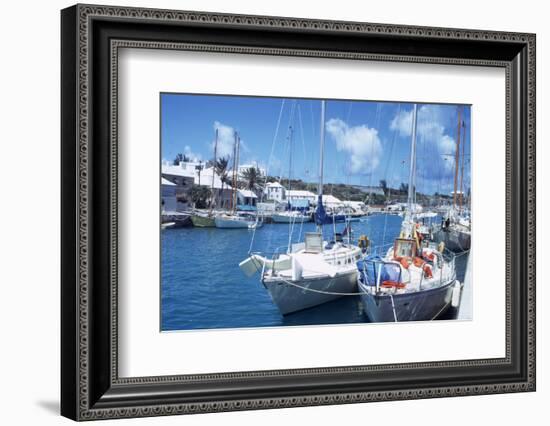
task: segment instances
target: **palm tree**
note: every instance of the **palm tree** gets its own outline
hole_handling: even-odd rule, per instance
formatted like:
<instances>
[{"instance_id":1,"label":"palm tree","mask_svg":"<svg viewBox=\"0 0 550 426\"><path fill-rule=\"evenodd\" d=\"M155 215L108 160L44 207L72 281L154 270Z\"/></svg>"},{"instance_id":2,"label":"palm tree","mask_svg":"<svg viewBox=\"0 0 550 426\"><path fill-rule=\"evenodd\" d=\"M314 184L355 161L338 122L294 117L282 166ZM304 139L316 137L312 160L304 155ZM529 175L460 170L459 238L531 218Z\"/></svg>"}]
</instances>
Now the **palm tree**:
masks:
<instances>
[{"instance_id":1,"label":"palm tree","mask_svg":"<svg viewBox=\"0 0 550 426\"><path fill-rule=\"evenodd\" d=\"M197 185L193 185L191 189L191 198L196 208L206 208L208 199L211 197L211 192L209 188L205 186Z\"/></svg>"},{"instance_id":2,"label":"palm tree","mask_svg":"<svg viewBox=\"0 0 550 426\"><path fill-rule=\"evenodd\" d=\"M190 158L185 155L186 154L178 153L173 161L173 165L178 165L182 162L189 162Z\"/></svg>"},{"instance_id":3,"label":"palm tree","mask_svg":"<svg viewBox=\"0 0 550 426\"><path fill-rule=\"evenodd\" d=\"M380 180L379 184L383 191L386 196L387 194L388 189L387 185L387 181L385 179L381 179L383 180Z\"/></svg>"},{"instance_id":4,"label":"palm tree","mask_svg":"<svg viewBox=\"0 0 550 426\"><path fill-rule=\"evenodd\" d=\"M262 178L260 170L256 167L250 167L242 171L242 177L245 181L245 185L247 189L252 190L256 190L260 186Z\"/></svg>"},{"instance_id":5,"label":"palm tree","mask_svg":"<svg viewBox=\"0 0 550 426\"><path fill-rule=\"evenodd\" d=\"M216 160L214 168L216 174L220 177L221 183L221 193L219 199L222 200L222 206L223 204L223 195L224 185L228 183L228 174L227 170L229 163L229 159L225 157L221 157Z\"/></svg>"}]
</instances>

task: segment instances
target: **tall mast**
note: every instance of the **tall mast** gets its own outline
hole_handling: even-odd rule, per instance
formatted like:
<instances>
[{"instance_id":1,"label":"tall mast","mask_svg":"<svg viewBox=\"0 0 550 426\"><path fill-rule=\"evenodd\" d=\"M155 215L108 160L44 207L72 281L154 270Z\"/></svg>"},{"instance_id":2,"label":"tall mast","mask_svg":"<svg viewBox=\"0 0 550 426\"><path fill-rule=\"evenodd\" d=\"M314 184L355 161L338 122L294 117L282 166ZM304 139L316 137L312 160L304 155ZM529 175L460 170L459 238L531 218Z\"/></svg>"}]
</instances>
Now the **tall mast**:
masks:
<instances>
[{"instance_id":1,"label":"tall mast","mask_svg":"<svg viewBox=\"0 0 550 426\"><path fill-rule=\"evenodd\" d=\"M236 153L235 174L235 179L234 200L234 212L237 208L237 201L238 201L237 197L238 187L237 189L238 183L239 173L238 169L239 165L240 145L240 138L237 133L236 138Z\"/></svg>"},{"instance_id":2,"label":"tall mast","mask_svg":"<svg viewBox=\"0 0 550 426\"><path fill-rule=\"evenodd\" d=\"M212 167L212 173L211 192L210 213L211 216L212 212L212 211L214 203L214 193L215 179L215 175L217 156L218 133L218 129L216 127L215 138L214 153L214 157Z\"/></svg>"},{"instance_id":3,"label":"tall mast","mask_svg":"<svg viewBox=\"0 0 550 426\"><path fill-rule=\"evenodd\" d=\"M233 156L232 178L232 186L231 201L230 205L231 211L234 211L234 193L236 184L235 179L235 167L236 157L237 137L237 133L235 130L234 135Z\"/></svg>"},{"instance_id":4,"label":"tall mast","mask_svg":"<svg viewBox=\"0 0 550 426\"><path fill-rule=\"evenodd\" d=\"M292 163L292 152L293 130L292 126L289 126L289 137L288 135L289 143L289 164L288 185L288 189L290 192L291 188L291 183Z\"/></svg>"},{"instance_id":5,"label":"tall mast","mask_svg":"<svg viewBox=\"0 0 550 426\"><path fill-rule=\"evenodd\" d=\"M416 139L417 117L417 104L414 104L413 108L412 125L411 143L410 160L409 185L408 190L408 199L409 211L412 215L413 210L414 196L415 189L416 155Z\"/></svg>"},{"instance_id":6,"label":"tall mast","mask_svg":"<svg viewBox=\"0 0 550 426\"><path fill-rule=\"evenodd\" d=\"M320 132L320 149L319 172L318 195L322 197L323 191L323 179L324 157L324 153L325 131L325 108L326 110L325 100L321 100L321 109Z\"/></svg>"},{"instance_id":7,"label":"tall mast","mask_svg":"<svg viewBox=\"0 0 550 426\"><path fill-rule=\"evenodd\" d=\"M458 109L457 139L455 157L455 170L454 181L453 204L453 209L456 208L457 194L457 185L459 165L460 149L461 124L461 114L462 110L460 106Z\"/></svg>"},{"instance_id":8,"label":"tall mast","mask_svg":"<svg viewBox=\"0 0 550 426\"><path fill-rule=\"evenodd\" d=\"M463 133L462 138L462 145L461 166L460 188L460 211L462 214L462 210L464 201L463 180L464 174L465 152L466 137L465 132L466 130L464 121L462 121L462 129Z\"/></svg>"}]
</instances>

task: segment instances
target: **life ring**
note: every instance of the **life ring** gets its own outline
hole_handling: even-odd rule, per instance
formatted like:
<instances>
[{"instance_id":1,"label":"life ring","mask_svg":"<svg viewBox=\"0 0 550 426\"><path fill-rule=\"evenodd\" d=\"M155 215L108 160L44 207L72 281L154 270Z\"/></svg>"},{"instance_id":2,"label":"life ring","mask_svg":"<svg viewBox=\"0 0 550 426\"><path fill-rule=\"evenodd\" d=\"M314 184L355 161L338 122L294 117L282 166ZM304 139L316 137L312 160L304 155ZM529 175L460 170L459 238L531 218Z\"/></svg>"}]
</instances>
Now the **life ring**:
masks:
<instances>
[{"instance_id":1,"label":"life ring","mask_svg":"<svg viewBox=\"0 0 550 426\"><path fill-rule=\"evenodd\" d=\"M358 239L358 247L365 249L369 246L370 243L368 237L365 235L361 235Z\"/></svg>"},{"instance_id":2,"label":"life ring","mask_svg":"<svg viewBox=\"0 0 550 426\"><path fill-rule=\"evenodd\" d=\"M424 276L429 279L433 277L432 269L430 265L426 264L424 264L423 268Z\"/></svg>"},{"instance_id":3,"label":"life ring","mask_svg":"<svg viewBox=\"0 0 550 426\"><path fill-rule=\"evenodd\" d=\"M397 260L399 262L404 269L409 269L410 263L409 264L409 259L405 257L399 257L394 260Z\"/></svg>"},{"instance_id":4,"label":"life ring","mask_svg":"<svg viewBox=\"0 0 550 426\"><path fill-rule=\"evenodd\" d=\"M422 258L418 257L415 257L413 261L414 266L421 268L425 263L425 262Z\"/></svg>"},{"instance_id":5,"label":"life ring","mask_svg":"<svg viewBox=\"0 0 550 426\"><path fill-rule=\"evenodd\" d=\"M405 288L406 284L400 282L388 280L384 281L383 282L381 285L382 288L392 288L401 289Z\"/></svg>"},{"instance_id":6,"label":"life ring","mask_svg":"<svg viewBox=\"0 0 550 426\"><path fill-rule=\"evenodd\" d=\"M431 252L424 250L422 253L422 257L427 261L433 262L435 258L435 256L433 252Z\"/></svg>"}]
</instances>

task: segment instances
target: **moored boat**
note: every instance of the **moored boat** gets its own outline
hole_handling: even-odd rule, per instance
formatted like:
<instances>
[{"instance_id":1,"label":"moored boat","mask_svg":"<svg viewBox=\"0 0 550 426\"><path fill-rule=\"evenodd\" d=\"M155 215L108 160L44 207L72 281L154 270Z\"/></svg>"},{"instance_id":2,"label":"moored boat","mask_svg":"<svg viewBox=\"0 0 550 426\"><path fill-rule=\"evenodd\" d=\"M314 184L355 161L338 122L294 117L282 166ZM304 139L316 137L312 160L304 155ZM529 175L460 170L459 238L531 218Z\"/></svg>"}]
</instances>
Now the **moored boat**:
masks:
<instances>
[{"instance_id":1,"label":"moored boat","mask_svg":"<svg viewBox=\"0 0 550 426\"><path fill-rule=\"evenodd\" d=\"M215 225L217 228L234 229L252 229L257 228L261 226L261 222L256 217L249 215L241 215L235 214L231 215L227 214L215 216Z\"/></svg>"},{"instance_id":2,"label":"moored boat","mask_svg":"<svg viewBox=\"0 0 550 426\"><path fill-rule=\"evenodd\" d=\"M195 213L191 215L191 220L194 227L198 227L202 228L209 227L216 227L215 219L215 215L204 215Z\"/></svg>"},{"instance_id":3,"label":"moored boat","mask_svg":"<svg viewBox=\"0 0 550 426\"><path fill-rule=\"evenodd\" d=\"M445 252L443 244L438 246L425 237L430 233L414 220L414 201L416 150L416 136L417 104L413 108L412 123L411 155L408 194L408 204L400 235L384 255L369 255L357 263L359 273L358 286L362 303L368 318L374 322L433 320L445 313L452 303L457 304L460 298L461 284L456 278L454 254Z\"/></svg>"},{"instance_id":4,"label":"moored boat","mask_svg":"<svg viewBox=\"0 0 550 426\"><path fill-rule=\"evenodd\" d=\"M305 214L298 211L287 211L283 212L279 212L272 214L271 218L274 223L305 223L311 221L311 215Z\"/></svg>"},{"instance_id":5,"label":"moored boat","mask_svg":"<svg viewBox=\"0 0 550 426\"><path fill-rule=\"evenodd\" d=\"M315 216L318 231L305 233L304 242L293 245L289 244L285 253L276 253L269 255L261 253L254 253L238 265L248 277L260 272L260 280L282 315L288 314L322 304L353 293L357 287L357 273L356 263L361 257L361 248L345 243L339 235L334 235L334 241L324 241L322 224L333 223L327 217L322 201L323 185L323 164L325 121L325 101L321 101L320 157L319 170L318 199Z\"/></svg>"}]
</instances>

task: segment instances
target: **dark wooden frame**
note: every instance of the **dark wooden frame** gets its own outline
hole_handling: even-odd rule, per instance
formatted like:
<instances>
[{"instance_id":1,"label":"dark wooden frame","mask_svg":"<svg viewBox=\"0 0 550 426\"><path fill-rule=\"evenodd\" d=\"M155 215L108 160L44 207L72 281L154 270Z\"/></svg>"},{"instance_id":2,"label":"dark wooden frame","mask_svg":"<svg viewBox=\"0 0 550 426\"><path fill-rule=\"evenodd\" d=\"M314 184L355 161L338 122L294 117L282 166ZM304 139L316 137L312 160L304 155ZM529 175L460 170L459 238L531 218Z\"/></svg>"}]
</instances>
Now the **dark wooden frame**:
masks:
<instances>
[{"instance_id":1,"label":"dark wooden frame","mask_svg":"<svg viewBox=\"0 0 550 426\"><path fill-rule=\"evenodd\" d=\"M61 414L75 420L237 410L525 391L535 391L535 35L527 34L345 22L81 5L61 11L62 41L62 106L61 129L62 190L61 377ZM117 194L116 129L117 49L124 46L166 49L186 49L336 58L352 60L378 60L501 67L506 68L506 177L506 279L506 358L372 366L329 366L317 369L283 370L187 376L120 378L117 372Z\"/></svg>"}]
</instances>

